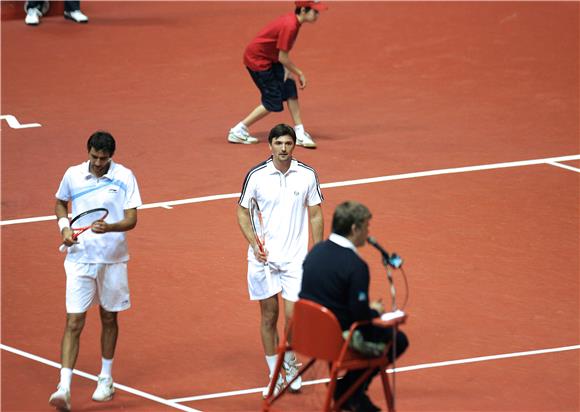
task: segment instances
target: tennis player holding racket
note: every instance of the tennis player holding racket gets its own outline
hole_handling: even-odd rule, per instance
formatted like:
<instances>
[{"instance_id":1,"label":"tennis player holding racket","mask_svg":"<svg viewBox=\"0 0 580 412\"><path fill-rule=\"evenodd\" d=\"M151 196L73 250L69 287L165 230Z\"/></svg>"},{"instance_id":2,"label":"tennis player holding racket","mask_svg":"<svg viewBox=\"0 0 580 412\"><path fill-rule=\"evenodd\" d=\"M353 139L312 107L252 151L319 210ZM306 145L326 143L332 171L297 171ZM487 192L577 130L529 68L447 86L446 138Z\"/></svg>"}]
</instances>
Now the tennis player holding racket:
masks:
<instances>
[{"instance_id":1,"label":"tennis player holding racket","mask_svg":"<svg viewBox=\"0 0 580 412\"><path fill-rule=\"evenodd\" d=\"M280 123L271 130L268 139L272 157L252 168L245 177L237 211L238 222L242 232L249 244L247 257L248 261L248 284L250 299L259 302L261 311L261 338L271 377L276 363L276 347L278 340L277 324L279 309L278 294L281 294L287 324L292 315L294 302L298 299L302 278L302 263L308 251L309 233L308 227L311 226L313 243L323 240L323 220L321 206L323 198L315 170L293 158L292 154L296 144L296 134L290 126ZM255 199L261 213L263 239L257 240L262 236L256 236L252 228L252 221L249 211L252 199ZM294 353L288 352L285 356L286 381L290 381L297 372L297 362ZM297 391L301 386L301 381L297 380L290 389ZM269 268L272 282L268 282L267 272ZM284 384L276 381L277 391Z\"/></svg>"},{"instance_id":2,"label":"tennis player holding racket","mask_svg":"<svg viewBox=\"0 0 580 412\"><path fill-rule=\"evenodd\" d=\"M113 136L106 132L99 131L90 136L87 143L88 160L67 170L56 193L55 211L63 243L67 248L67 255L64 264L66 275L66 324L61 346L61 360L60 381L56 391L50 396L49 403L59 410L67 411L71 409L70 393L72 373L78 355L80 336L85 323L86 312L93 303L99 303L102 328L101 337L102 367L92 399L96 401L107 401L113 398L114 390L112 375L112 365L118 333L117 313L130 307L127 268L129 257L125 232L135 228L137 221L137 207L142 204L136 179L130 170L112 160L116 145ZM83 223L85 228L89 224L91 228L81 233L72 231L67 215L70 202L72 215L77 216L93 209L100 209L102 213L89 213L85 215L96 216Z\"/></svg>"}]
</instances>

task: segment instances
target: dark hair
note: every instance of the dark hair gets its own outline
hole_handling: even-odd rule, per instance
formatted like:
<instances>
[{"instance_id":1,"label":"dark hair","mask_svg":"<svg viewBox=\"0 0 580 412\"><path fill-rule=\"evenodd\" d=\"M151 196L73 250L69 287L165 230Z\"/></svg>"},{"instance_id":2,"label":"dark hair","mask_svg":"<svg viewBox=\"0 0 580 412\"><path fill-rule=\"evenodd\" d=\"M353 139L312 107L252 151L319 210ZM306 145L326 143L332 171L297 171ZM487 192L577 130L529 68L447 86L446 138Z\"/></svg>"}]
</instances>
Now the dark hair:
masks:
<instances>
[{"instance_id":1,"label":"dark hair","mask_svg":"<svg viewBox=\"0 0 580 412\"><path fill-rule=\"evenodd\" d=\"M367 207L360 203L353 201L345 201L337 206L333 214L332 227L332 232L345 237L349 235L353 224L357 227L360 227L364 222L372 217L372 215Z\"/></svg>"},{"instance_id":2,"label":"dark hair","mask_svg":"<svg viewBox=\"0 0 580 412\"><path fill-rule=\"evenodd\" d=\"M271 130L268 137L268 142L271 143L273 139L283 136L287 135L291 137L294 143L296 143L296 135L294 129L290 126L286 124L279 124L272 128Z\"/></svg>"},{"instance_id":3,"label":"dark hair","mask_svg":"<svg viewBox=\"0 0 580 412\"><path fill-rule=\"evenodd\" d=\"M301 13L301 9L303 8L305 9L305 13L308 13L311 9L311 7L310 7L304 6L306 7L296 7L295 10L295 14L298 15Z\"/></svg>"},{"instance_id":4,"label":"dark hair","mask_svg":"<svg viewBox=\"0 0 580 412\"><path fill-rule=\"evenodd\" d=\"M116 145L115 141L112 135L105 131L97 131L90 136L87 142L87 151L89 151L93 148L98 151L102 151L108 153L111 158L115 151Z\"/></svg>"}]
</instances>

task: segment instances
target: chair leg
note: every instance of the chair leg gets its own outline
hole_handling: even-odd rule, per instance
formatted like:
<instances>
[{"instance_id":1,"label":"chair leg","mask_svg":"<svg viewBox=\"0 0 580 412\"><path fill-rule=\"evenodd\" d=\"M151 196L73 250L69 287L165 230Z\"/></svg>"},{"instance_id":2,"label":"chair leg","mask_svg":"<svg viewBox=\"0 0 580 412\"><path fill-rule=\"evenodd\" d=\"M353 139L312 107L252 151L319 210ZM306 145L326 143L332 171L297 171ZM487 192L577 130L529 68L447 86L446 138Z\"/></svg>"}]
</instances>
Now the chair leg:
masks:
<instances>
[{"instance_id":1,"label":"chair leg","mask_svg":"<svg viewBox=\"0 0 580 412\"><path fill-rule=\"evenodd\" d=\"M386 402L387 402L387 407L389 412L395 412L395 407L394 402L393 395L391 391L389 379L386 372L382 367L380 371L380 372L382 384Z\"/></svg>"},{"instance_id":2,"label":"chair leg","mask_svg":"<svg viewBox=\"0 0 580 412\"><path fill-rule=\"evenodd\" d=\"M365 382L372 373L374 369L370 368L365 370L365 372L360 376L357 379L350 387L334 404L333 409L340 410L339 407L341 407L344 402Z\"/></svg>"},{"instance_id":3,"label":"chair leg","mask_svg":"<svg viewBox=\"0 0 580 412\"><path fill-rule=\"evenodd\" d=\"M291 383L298 377L303 375L316 361L316 359L312 358L303 367L299 369L298 373L294 379L290 382L287 382L282 389L277 395L273 393L273 388L276 386L271 383L276 382L277 378L280 374L281 370L281 362L277 362L276 368L273 376L276 377L276 380L272 379L270 383L268 395L263 402L262 411L269 411L273 403L279 399L282 395L286 393L289 388ZM282 356L277 359L283 359L283 354Z\"/></svg>"},{"instance_id":4,"label":"chair leg","mask_svg":"<svg viewBox=\"0 0 580 412\"><path fill-rule=\"evenodd\" d=\"M331 410L332 401L334 393L336 387L336 383L338 374L338 370L337 370L333 368L330 372L330 381L327 389L327 393L322 411L325 412L330 412ZM332 410L335 410L334 409L336 405L334 405Z\"/></svg>"}]
</instances>

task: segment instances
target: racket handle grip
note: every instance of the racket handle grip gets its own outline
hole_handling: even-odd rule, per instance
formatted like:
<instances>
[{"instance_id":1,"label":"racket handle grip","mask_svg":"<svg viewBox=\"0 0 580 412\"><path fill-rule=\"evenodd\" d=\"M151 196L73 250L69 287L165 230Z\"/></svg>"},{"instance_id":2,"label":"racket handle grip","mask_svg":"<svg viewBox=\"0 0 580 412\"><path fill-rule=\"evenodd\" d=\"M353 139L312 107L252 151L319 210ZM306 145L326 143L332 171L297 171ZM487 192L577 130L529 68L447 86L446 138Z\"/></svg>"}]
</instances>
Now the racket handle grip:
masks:
<instances>
[{"instance_id":1,"label":"racket handle grip","mask_svg":"<svg viewBox=\"0 0 580 412\"><path fill-rule=\"evenodd\" d=\"M59 250L62 254L63 253L67 250L67 247L64 243L60 245Z\"/></svg>"}]
</instances>

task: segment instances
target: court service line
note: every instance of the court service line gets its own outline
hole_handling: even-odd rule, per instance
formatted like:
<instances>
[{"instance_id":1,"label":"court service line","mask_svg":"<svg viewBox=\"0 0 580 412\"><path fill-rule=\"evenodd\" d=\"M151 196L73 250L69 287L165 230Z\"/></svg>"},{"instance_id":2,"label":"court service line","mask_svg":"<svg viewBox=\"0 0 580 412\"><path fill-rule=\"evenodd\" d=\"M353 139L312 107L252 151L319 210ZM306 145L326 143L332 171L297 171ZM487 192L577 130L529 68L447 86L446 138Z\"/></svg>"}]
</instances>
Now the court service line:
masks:
<instances>
[{"instance_id":1,"label":"court service line","mask_svg":"<svg viewBox=\"0 0 580 412\"><path fill-rule=\"evenodd\" d=\"M563 164L556 162L546 162L551 165L573 171L577 173L580 173L580 169L564 164Z\"/></svg>"},{"instance_id":2,"label":"court service line","mask_svg":"<svg viewBox=\"0 0 580 412\"><path fill-rule=\"evenodd\" d=\"M580 154L572 155L539 159L480 165L443 169L416 172L360 179L321 184L322 189L330 188L349 186L408 179L449 174L464 173L468 172L507 168L546 164L576 160L580 160ZM230 193L177 200L153 203L143 205L139 209L161 208L170 209L174 206L179 205L212 201L239 197L241 193ZM55 215L7 220L0 221L0 226L55 220ZM553 164L563 167L563 165Z\"/></svg>"},{"instance_id":3,"label":"court service line","mask_svg":"<svg viewBox=\"0 0 580 412\"><path fill-rule=\"evenodd\" d=\"M201 412L201 411L179 404L173 401L169 400L147 393L118 383L114 383L114 387L118 389L144 398L159 403L184 411L191 412ZM38 362L55 368L60 369L61 365L60 364L30 353L2 344L0 344L0 349ZM72 372L77 375L94 381L98 381L98 377L76 369Z\"/></svg>"},{"instance_id":4,"label":"court service line","mask_svg":"<svg viewBox=\"0 0 580 412\"><path fill-rule=\"evenodd\" d=\"M580 345L568 346L544 349L510 353L484 356L447 361L422 364L391 369L387 369L387 373L400 372L405 372L424 369L471 363L501 359L537 355L542 354L575 350L580 350ZM211 399L243 395L261 392L264 388L256 388L226 392L203 395L171 399L172 402L188 402ZM330 382L328 378L314 380L303 382L303 385L312 385Z\"/></svg>"}]
</instances>

